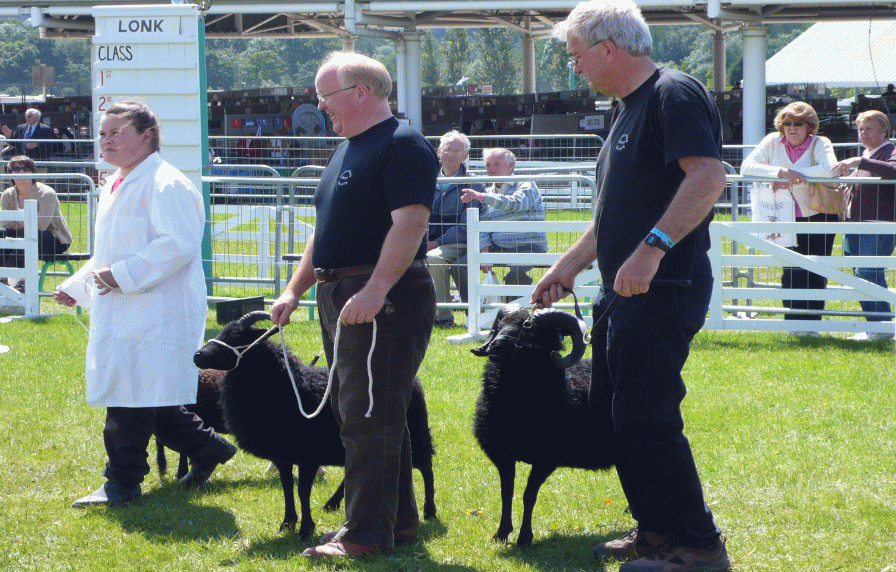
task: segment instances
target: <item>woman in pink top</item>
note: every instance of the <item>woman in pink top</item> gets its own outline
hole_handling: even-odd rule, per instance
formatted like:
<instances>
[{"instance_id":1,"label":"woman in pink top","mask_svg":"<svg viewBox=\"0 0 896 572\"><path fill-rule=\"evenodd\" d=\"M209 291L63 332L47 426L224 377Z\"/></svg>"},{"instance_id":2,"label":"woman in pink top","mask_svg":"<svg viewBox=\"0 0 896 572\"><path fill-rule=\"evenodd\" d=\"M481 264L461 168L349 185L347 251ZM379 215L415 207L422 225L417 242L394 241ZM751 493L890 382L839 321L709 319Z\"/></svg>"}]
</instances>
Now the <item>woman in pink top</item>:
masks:
<instances>
[{"instance_id":1,"label":"woman in pink top","mask_svg":"<svg viewBox=\"0 0 896 572\"><path fill-rule=\"evenodd\" d=\"M788 190L795 203L796 222L838 222L838 215L820 213L808 207L809 187L805 177L832 177L830 170L836 159L831 142L827 138L817 135L819 120L816 112L808 103L794 102L779 110L774 121L776 132L769 134L758 144L741 165L741 175L777 177L783 180L773 183L773 189ZM828 279L799 267L784 267L782 275L782 287L786 289L824 289ZM797 233L797 245L790 249L804 255L831 256L835 234L803 234ZM794 310L824 310L824 300L783 300L784 307ZM821 314L785 313L784 319L811 320L821 320ZM796 336L819 336L817 331L795 331Z\"/></svg>"}]
</instances>

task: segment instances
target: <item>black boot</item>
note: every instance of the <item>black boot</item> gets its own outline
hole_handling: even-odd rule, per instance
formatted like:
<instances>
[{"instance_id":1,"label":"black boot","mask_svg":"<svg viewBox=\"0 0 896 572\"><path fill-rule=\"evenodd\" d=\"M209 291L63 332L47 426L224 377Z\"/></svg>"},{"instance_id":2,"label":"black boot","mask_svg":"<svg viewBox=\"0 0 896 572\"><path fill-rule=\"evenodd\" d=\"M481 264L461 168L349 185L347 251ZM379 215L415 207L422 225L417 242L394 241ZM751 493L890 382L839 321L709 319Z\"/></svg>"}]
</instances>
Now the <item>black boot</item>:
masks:
<instances>
[{"instance_id":1,"label":"black boot","mask_svg":"<svg viewBox=\"0 0 896 572\"><path fill-rule=\"evenodd\" d=\"M140 497L142 493L140 485L138 484L128 486L114 481L108 481L92 493L75 501L71 507L78 508L96 505L118 505L127 503Z\"/></svg>"},{"instance_id":2,"label":"black boot","mask_svg":"<svg viewBox=\"0 0 896 572\"><path fill-rule=\"evenodd\" d=\"M190 472L179 481L185 488L195 488L200 486L208 480L217 466L230 460L238 449L216 433L209 442L194 454L189 456L192 468Z\"/></svg>"}]
</instances>

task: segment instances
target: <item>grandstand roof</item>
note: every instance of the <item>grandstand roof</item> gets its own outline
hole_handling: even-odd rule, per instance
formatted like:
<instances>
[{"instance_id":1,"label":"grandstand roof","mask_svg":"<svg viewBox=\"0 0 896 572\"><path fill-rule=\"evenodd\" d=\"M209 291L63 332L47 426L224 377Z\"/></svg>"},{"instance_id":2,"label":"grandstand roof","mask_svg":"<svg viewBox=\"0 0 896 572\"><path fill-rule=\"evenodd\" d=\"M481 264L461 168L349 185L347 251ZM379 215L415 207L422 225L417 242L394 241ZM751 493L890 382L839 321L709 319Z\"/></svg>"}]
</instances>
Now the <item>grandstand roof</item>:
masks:
<instances>
[{"instance_id":1,"label":"grandstand roof","mask_svg":"<svg viewBox=\"0 0 896 572\"><path fill-rule=\"evenodd\" d=\"M359 0L357 26L397 31L408 29L505 26L544 35L549 34L552 25L566 16L578 0L491 0L487 3L467 0ZM353 0L325 1L247 2L243 0L196 0L206 3L206 38L307 37L346 35L344 11ZM755 0L721 0L721 20L726 27L732 23L819 22L829 20L867 20L885 12L892 13L892 4L878 0L766 0L760 4ZM45 19L46 37L72 37L92 35L91 6L124 4L123 0L0 0L0 16L28 17L32 6L39 7ZM719 24L707 18L707 2L698 0L636 0L650 24L704 24L717 28ZM137 4L170 4L172 0L137 0Z\"/></svg>"},{"instance_id":2,"label":"grandstand roof","mask_svg":"<svg viewBox=\"0 0 896 572\"><path fill-rule=\"evenodd\" d=\"M814 25L766 62L766 83L770 85L790 83L811 83L824 84L828 87L877 87L896 82L896 19L846 22L825 22Z\"/></svg>"}]
</instances>

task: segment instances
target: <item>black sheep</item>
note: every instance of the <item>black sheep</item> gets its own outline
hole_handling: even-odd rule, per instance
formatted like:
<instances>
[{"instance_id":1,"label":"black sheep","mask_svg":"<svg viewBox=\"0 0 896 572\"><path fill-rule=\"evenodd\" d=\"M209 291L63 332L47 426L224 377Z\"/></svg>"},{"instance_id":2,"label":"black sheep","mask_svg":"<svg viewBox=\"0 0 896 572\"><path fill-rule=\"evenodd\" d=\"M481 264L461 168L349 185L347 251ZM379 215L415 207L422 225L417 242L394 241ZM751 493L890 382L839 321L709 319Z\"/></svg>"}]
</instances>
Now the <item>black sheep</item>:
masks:
<instances>
[{"instance_id":1,"label":"black sheep","mask_svg":"<svg viewBox=\"0 0 896 572\"><path fill-rule=\"evenodd\" d=\"M240 448L257 457L272 461L278 469L284 497L285 513L280 529L294 529L298 520L293 492L293 466L298 465L299 481L297 487L301 510L300 538L306 538L312 534L315 526L310 509L310 492L319 466L345 466L345 452L329 399L317 417L308 420L301 414L279 343L264 340L248 349L266 331L252 326L257 321L271 319L267 312L253 312L227 325L215 339L210 341L194 355L194 363L201 368L224 369L221 403L226 423ZM425 488L424 519L433 518L436 514L432 460L434 450L423 389L419 379L415 379L407 416L412 446L412 465L421 472ZM306 414L315 411L323 399L328 380L328 370L323 367L307 367L289 351L288 358ZM337 510L343 497L343 485L324 506L325 510Z\"/></svg>"},{"instance_id":2,"label":"black sheep","mask_svg":"<svg viewBox=\"0 0 896 572\"><path fill-rule=\"evenodd\" d=\"M223 411L220 406L221 386L221 381L224 371L212 369L200 369L198 376L198 383L196 403L185 405L185 409L196 414L203 422L204 426L213 428L217 434L229 434L223 417ZM157 451L157 462L160 474L164 475L167 471L167 461L163 445L156 439ZM176 476L178 480L185 476L189 470L187 456L180 453L178 468Z\"/></svg>"},{"instance_id":3,"label":"black sheep","mask_svg":"<svg viewBox=\"0 0 896 572\"><path fill-rule=\"evenodd\" d=\"M474 414L474 433L482 449L499 471L502 507L500 525L493 539L506 541L512 529L512 504L517 461L533 465L523 497L524 515L517 541L518 546L530 546L533 539L531 519L540 487L559 466L601 471L612 467L612 423L608 416L590 413L588 397L592 365L591 360L580 360L585 351L584 324L573 315L557 310L538 311L534 315L519 307L509 306L499 311L488 338L482 346L471 350L476 356L488 356L482 376L482 388ZM571 336L573 347L568 357L560 356L564 336Z\"/></svg>"}]
</instances>

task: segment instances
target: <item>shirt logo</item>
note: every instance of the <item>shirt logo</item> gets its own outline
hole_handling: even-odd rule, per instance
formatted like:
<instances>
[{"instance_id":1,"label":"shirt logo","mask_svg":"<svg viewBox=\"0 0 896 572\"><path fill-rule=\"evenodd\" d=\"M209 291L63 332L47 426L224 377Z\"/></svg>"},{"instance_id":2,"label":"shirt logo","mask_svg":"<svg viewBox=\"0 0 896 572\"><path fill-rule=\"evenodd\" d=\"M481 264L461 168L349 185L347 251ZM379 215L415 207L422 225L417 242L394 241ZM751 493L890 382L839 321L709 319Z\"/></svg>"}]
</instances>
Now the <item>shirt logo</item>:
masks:
<instances>
[{"instance_id":1,"label":"shirt logo","mask_svg":"<svg viewBox=\"0 0 896 572\"><path fill-rule=\"evenodd\" d=\"M342 186L347 185L352 175L351 169L346 171L342 172L339 177L337 181L337 185Z\"/></svg>"},{"instance_id":2,"label":"shirt logo","mask_svg":"<svg viewBox=\"0 0 896 572\"><path fill-rule=\"evenodd\" d=\"M623 151L628 141L628 134L623 134L618 141L615 147L616 151Z\"/></svg>"}]
</instances>

